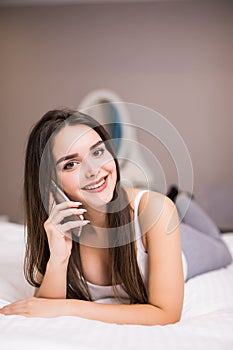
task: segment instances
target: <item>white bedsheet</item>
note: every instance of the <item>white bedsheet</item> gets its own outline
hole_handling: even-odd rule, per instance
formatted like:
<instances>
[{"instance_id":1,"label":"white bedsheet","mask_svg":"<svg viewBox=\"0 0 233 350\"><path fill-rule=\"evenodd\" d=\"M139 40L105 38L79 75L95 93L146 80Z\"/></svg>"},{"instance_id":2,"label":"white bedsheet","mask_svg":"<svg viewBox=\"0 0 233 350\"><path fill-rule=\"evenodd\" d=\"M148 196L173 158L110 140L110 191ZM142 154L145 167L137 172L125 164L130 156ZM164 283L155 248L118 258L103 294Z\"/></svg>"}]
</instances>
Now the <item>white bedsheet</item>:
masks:
<instances>
[{"instance_id":1,"label":"white bedsheet","mask_svg":"<svg viewBox=\"0 0 233 350\"><path fill-rule=\"evenodd\" d=\"M184 304L181 321L175 324L163 326L140 326L107 324L102 322L67 316L50 319L42 318L27 318L20 316L8 316L0 315L0 349L8 350L23 349L45 349L56 350L65 349L69 350L78 349L84 350L89 349L101 350L106 349L116 350L123 349L131 350L144 349L186 349L210 349L233 350L233 263L227 267L198 276L188 281L185 285L185 293ZM0 306L21 299L29 297L33 294L33 289L24 281L22 266L24 250L23 226L10 223L0 223ZM233 233L223 234L224 241L228 244L233 256Z\"/></svg>"}]
</instances>

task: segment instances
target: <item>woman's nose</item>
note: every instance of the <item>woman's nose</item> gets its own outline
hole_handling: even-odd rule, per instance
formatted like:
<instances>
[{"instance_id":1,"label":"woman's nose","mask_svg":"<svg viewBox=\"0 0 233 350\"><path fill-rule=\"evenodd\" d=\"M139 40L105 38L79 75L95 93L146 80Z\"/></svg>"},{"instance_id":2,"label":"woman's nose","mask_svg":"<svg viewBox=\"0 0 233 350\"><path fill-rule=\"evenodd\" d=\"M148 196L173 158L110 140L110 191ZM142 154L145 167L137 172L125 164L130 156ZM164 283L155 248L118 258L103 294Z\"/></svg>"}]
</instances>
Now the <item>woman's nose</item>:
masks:
<instances>
[{"instance_id":1,"label":"woman's nose","mask_svg":"<svg viewBox=\"0 0 233 350\"><path fill-rule=\"evenodd\" d=\"M89 159L85 159L84 170L84 174L86 178L92 178L96 177L99 172L100 168L99 164L96 164L92 159L92 161Z\"/></svg>"}]
</instances>

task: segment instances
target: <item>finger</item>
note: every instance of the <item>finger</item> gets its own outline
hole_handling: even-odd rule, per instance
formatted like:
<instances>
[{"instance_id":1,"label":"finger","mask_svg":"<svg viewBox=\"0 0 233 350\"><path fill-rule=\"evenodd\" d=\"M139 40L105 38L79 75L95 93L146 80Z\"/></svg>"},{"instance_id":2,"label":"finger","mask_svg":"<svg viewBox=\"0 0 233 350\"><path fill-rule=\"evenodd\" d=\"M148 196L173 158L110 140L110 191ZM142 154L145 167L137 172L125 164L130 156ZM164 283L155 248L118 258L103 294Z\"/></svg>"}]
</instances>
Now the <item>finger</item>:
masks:
<instances>
[{"instance_id":1,"label":"finger","mask_svg":"<svg viewBox=\"0 0 233 350\"><path fill-rule=\"evenodd\" d=\"M70 230L78 227L82 227L90 223L90 221L88 220L80 220L76 221L70 221L64 224L60 225L61 231L64 233Z\"/></svg>"},{"instance_id":2,"label":"finger","mask_svg":"<svg viewBox=\"0 0 233 350\"><path fill-rule=\"evenodd\" d=\"M25 315L29 313L29 309L31 302L31 300L35 298L31 298L27 299L23 299L6 305L0 309L0 313L4 315L22 315L27 316Z\"/></svg>"},{"instance_id":3,"label":"finger","mask_svg":"<svg viewBox=\"0 0 233 350\"><path fill-rule=\"evenodd\" d=\"M4 315L18 314L19 313L27 311L25 310L25 306L24 306L21 304L14 303L16 304L11 304L6 306L1 309L0 308L0 313Z\"/></svg>"},{"instance_id":4,"label":"finger","mask_svg":"<svg viewBox=\"0 0 233 350\"><path fill-rule=\"evenodd\" d=\"M54 206L50 214L50 217L54 217L56 214L58 212L65 209L70 208L77 208L81 205L83 204L80 202L64 201L64 202L57 204Z\"/></svg>"},{"instance_id":5,"label":"finger","mask_svg":"<svg viewBox=\"0 0 233 350\"><path fill-rule=\"evenodd\" d=\"M10 303L5 305L1 308L0 309L1 310L12 307L16 307L18 305L23 305L25 303L25 299L21 299L23 300L14 301L16 302Z\"/></svg>"},{"instance_id":6,"label":"finger","mask_svg":"<svg viewBox=\"0 0 233 350\"><path fill-rule=\"evenodd\" d=\"M32 298L30 298L18 300L12 303L10 303L6 305L4 305L1 309L9 308L14 307L21 306L25 306L31 299L35 299L34 298L33 296Z\"/></svg>"},{"instance_id":7,"label":"finger","mask_svg":"<svg viewBox=\"0 0 233 350\"><path fill-rule=\"evenodd\" d=\"M61 223L63 219L70 217L68 216L80 216L80 219L83 220L84 218L82 214L84 214L86 211L86 209L68 208L70 209L67 209L54 213L52 217L50 217L53 223L54 224L56 225ZM77 218L78 221L78 217Z\"/></svg>"},{"instance_id":8,"label":"finger","mask_svg":"<svg viewBox=\"0 0 233 350\"><path fill-rule=\"evenodd\" d=\"M58 210L62 210L68 208L76 208L80 206L81 204L82 206L82 203L78 201L77 202L73 201L65 201L63 202L62 202L56 205L56 206Z\"/></svg>"},{"instance_id":9,"label":"finger","mask_svg":"<svg viewBox=\"0 0 233 350\"><path fill-rule=\"evenodd\" d=\"M17 315L26 317L30 317L29 313L27 311L23 310L14 310L16 311L12 311L2 314L5 316Z\"/></svg>"}]
</instances>

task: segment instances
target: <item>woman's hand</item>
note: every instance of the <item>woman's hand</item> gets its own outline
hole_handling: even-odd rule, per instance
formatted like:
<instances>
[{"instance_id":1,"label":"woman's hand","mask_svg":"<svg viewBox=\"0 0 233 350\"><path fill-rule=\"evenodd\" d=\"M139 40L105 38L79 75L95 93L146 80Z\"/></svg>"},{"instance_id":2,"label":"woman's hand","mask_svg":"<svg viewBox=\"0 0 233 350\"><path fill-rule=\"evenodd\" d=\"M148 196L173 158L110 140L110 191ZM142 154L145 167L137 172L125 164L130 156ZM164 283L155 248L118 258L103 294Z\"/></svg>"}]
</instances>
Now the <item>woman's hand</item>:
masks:
<instances>
[{"instance_id":1,"label":"woman's hand","mask_svg":"<svg viewBox=\"0 0 233 350\"><path fill-rule=\"evenodd\" d=\"M79 220L77 217L77 221L70 220L65 223L61 223L64 219L72 215L81 215L87 210L77 208L82 204L78 202L66 201L56 205L54 204L52 208L48 219L45 221L44 226L47 235L50 252L50 259L57 262L61 262L68 261L71 253L72 245L71 233L69 231L72 229L86 225L90 221L86 220Z\"/></svg>"},{"instance_id":2,"label":"woman's hand","mask_svg":"<svg viewBox=\"0 0 233 350\"><path fill-rule=\"evenodd\" d=\"M13 303L0 308L0 314L7 315L19 315L27 317L42 317L49 318L67 315L69 314L69 301L66 299L49 299L32 297L32 298L17 301Z\"/></svg>"}]
</instances>

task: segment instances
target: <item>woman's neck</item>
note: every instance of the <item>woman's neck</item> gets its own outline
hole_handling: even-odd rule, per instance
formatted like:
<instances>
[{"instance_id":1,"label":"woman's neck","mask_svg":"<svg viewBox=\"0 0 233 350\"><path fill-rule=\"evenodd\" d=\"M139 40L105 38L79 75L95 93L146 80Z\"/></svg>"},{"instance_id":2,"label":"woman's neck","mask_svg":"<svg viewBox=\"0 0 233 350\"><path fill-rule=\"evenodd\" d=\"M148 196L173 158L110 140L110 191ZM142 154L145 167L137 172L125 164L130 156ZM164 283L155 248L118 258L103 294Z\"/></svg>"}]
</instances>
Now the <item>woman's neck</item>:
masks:
<instances>
[{"instance_id":1,"label":"woman's neck","mask_svg":"<svg viewBox=\"0 0 233 350\"><path fill-rule=\"evenodd\" d=\"M87 205L85 205L85 209L88 211L84 214L86 220L89 220L91 225L93 226L100 227L107 227L107 208L105 207L101 207L99 210L94 208Z\"/></svg>"}]
</instances>

